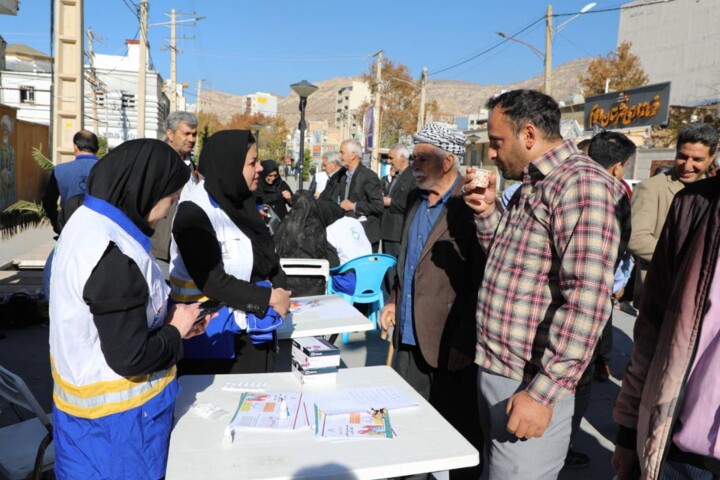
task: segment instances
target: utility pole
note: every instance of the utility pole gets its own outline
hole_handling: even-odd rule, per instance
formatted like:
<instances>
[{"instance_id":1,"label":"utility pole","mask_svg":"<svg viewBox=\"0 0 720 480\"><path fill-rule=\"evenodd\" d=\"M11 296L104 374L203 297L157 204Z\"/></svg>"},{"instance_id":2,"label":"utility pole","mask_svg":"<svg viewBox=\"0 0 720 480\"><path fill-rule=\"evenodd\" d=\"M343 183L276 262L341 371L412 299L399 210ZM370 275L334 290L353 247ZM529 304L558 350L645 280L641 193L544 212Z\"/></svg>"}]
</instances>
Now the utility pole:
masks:
<instances>
[{"instance_id":1,"label":"utility pole","mask_svg":"<svg viewBox=\"0 0 720 480\"><path fill-rule=\"evenodd\" d=\"M141 0L140 5L140 52L138 76L138 94L139 94L137 106L137 131L136 138L145 138L145 119L146 89L147 51L148 47L147 40L147 33L148 25L147 21L148 11L148 0Z\"/></svg>"},{"instance_id":2,"label":"utility pole","mask_svg":"<svg viewBox=\"0 0 720 480\"><path fill-rule=\"evenodd\" d=\"M424 124L425 111L426 91L426 86L428 71L427 67L423 67L422 72L420 83L421 83L420 102L418 114L417 129L418 133L423 128Z\"/></svg>"},{"instance_id":3,"label":"utility pole","mask_svg":"<svg viewBox=\"0 0 720 480\"><path fill-rule=\"evenodd\" d=\"M93 129L96 134L99 132L99 126L97 104L97 94L98 82L94 64L94 50L93 41L94 39L92 29L88 28L87 32L88 44L88 55L90 67L90 82L92 94Z\"/></svg>"},{"instance_id":4,"label":"utility pole","mask_svg":"<svg viewBox=\"0 0 720 480\"><path fill-rule=\"evenodd\" d=\"M381 85L382 57L383 51L381 50L374 55L377 57L376 64L376 85L373 112L373 142L370 168L377 173L377 169L379 162L380 134L380 120L381 98L381 92L380 94Z\"/></svg>"},{"instance_id":5,"label":"utility pole","mask_svg":"<svg viewBox=\"0 0 720 480\"><path fill-rule=\"evenodd\" d=\"M201 91L203 79L199 79L198 81L197 92L196 103L195 114L198 115L200 111Z\"/></svg>"},{"instance_id":6,"label":"utility pole","mask_svg":"<svg viewBox=\"0 0 720 480\"><path fill-rule=\"evenodd\" d=\"M552 96L551 86L552 66L552 38L553 34L552 21L552 5L547 5L546 22L546 34L545 57L544 91L545 95Z\"/></svg>"},{"instance_id":7,"label":"utility pole","mask_svg":"<svg viewBox=\"0 0 720 480\"><path fill-rule=\"evenodd\" d=\"M84 83L83 78L83 0L69 2L56 1L53 3L53 72L50 154L55 165L74 159L72 138L77 131L82 129L84 124L83 97Z\"/></svg>"},{"instance_id":8,"label":"utility pole","mask_svg":"<svg viewBox=\"0 0 720 480\"><path fill-rule=\"evenodd\" d=\"M170 88L171 86L170 98L171 102L170 111L174 113L177 109L177 68L176 70L177 62L176 31L176 10L172 8L171 13L170 30L171 28L170 49Z\"/></svg>"}]
</instances>

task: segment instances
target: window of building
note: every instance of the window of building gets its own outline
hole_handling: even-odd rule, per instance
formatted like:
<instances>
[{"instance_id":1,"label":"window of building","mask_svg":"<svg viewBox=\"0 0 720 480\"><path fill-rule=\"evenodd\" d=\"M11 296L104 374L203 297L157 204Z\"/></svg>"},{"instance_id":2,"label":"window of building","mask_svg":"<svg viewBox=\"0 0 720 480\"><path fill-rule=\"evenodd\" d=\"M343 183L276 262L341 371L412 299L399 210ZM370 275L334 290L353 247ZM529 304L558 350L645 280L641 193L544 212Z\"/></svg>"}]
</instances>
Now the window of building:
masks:
<instances>
[{"instance_id":1,"label":"window of building","mask_svg":"<svg viewBox=\"0 0 720 480\"><path fill-rule=\"evenodd\" d=\"M122 108L130 109L134 109L135 107L135 95L126 93L122 93L121 100L121 104Z\"/></svg>"},{"instance_id":2,"label":"window of building","mask_svg":"<svg viewBox=\"0 0 720 480\"><path fill-rule=\"evenodd\" d=\"M31 86L22 86L19 88L20 92L20 103L35 103L35 88Z\"/></svg>"},{"instance_id":3,"label":"window of building","mask_svg":"<svg viewBox=\"0 0 720 480\"><path fill-rule=\"evenodd\" d=\"M100 90L96 90L96 103L98 107L104 107L105 105L105 92Z\"/></svg>"}]
</instances>

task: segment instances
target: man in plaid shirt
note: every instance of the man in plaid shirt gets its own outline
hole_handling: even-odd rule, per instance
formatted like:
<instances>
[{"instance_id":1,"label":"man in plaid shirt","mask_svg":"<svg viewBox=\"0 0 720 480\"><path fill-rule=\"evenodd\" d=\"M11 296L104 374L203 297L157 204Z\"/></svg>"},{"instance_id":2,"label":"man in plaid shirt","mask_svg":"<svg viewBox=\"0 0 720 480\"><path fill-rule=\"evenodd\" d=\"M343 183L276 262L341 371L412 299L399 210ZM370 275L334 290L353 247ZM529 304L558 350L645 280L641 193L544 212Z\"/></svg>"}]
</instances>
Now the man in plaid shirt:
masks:
<instances>
[{"instance_id":1,"label":"man in plaid shirt","mask_svg":"<svg viewBox=\"0 0 720 480\"><path fill-rule=\"evenodd\" d=\"M530 90L514 90L488 100L490 156L505 178L523 181L519 194L514 195L505 212L501 212L496 199L496 179L492 173L487 188L475 187L473 170L468 169L464 192L465 201L475 211L478 236L488 258L477 306L477 342L476 362L479 366L478 387L481 421L488 440L490 479L555 479L563 465L569 443L576 385L590 360L604 323L610 314L614 267L621 241L622 197L624 190L605 170L576 148L572 141L563 141L559 130L560 114L558 104L549 96Z\"/></svg>"}]
</instances>

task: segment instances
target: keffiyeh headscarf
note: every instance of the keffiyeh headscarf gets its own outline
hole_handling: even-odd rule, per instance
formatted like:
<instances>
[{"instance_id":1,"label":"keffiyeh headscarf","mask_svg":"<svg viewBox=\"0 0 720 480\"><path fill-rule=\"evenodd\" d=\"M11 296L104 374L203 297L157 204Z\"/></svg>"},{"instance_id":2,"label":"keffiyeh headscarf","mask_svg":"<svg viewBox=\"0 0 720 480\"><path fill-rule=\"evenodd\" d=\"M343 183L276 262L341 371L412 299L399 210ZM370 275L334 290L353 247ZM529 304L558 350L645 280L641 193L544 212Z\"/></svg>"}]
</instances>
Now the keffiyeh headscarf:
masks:
<instances>
[{"instance_id":1,"label":"keffiyeh headscarf","mask_svg":"<svg viewBox=\"0 0 720 480\"><path fill-rule=\"evenodd\" d=\"M422 130L413 136L413 140L414 144L425 143L433 145L458 156L464 155L466 151L465 145L467 141L466 136L458 130L439 123L431 123L424 126Z\"/></svg>"}]
</instances>

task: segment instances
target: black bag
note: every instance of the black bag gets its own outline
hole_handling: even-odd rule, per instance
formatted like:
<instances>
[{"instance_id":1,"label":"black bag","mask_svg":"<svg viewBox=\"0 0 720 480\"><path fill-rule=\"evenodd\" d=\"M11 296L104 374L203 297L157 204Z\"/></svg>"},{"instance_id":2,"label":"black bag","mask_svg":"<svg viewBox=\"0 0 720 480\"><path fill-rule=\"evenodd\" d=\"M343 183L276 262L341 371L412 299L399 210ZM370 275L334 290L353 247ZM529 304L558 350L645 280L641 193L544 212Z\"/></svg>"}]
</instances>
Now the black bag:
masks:
<instances>
[{"instance_id":1,"label":"black bag","mask_svg":"<svg viewBox=\"0 0 720 480\"><path fill-rule=\"evenodd\" d=\"M22 328L41 323L41 318L38 307L38 299L25 292L17 292L5 298L4 302L0 303L0 329L9 329Z\"/></svg>"}]
</instances>

